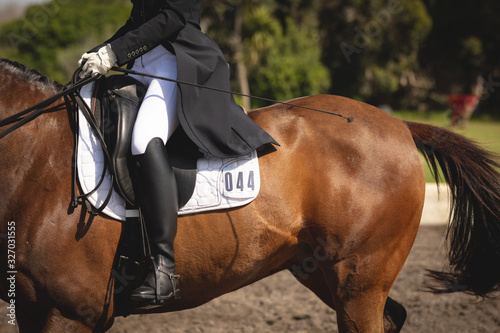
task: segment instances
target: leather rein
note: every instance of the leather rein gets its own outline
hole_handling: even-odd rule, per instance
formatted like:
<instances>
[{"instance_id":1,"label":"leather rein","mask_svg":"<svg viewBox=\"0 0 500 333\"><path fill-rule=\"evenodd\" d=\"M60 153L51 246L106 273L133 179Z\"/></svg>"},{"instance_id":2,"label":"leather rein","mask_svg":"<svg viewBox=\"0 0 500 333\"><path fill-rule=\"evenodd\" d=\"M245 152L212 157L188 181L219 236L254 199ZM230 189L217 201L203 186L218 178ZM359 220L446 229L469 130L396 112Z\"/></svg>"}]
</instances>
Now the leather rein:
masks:
<instances>
[{"instance_id":1,"label":"leather rein","mask_svg":"<svg viewBox=\"0 0 500 333\"><path fill-rule=\"evenodd\" d=\"M28 108L20 112L1 120L0 121L0 128L9 125L13 125L0 133L0 140L23 125L31 121L43 113L47 113L53 111L60 111L53 108L49 109L46 108L61 98L65 98L66 102L68 102L67 97L77 94L81 87L97 79L97 77L93 78L92 77L86 78L74 84L75 73L71 82L63 86L63 90L59 93Z\"/></svg>"},{"instance_id":2,"label":"leather rein","mask_svg":"<svg viewBox=\"0 0 500 333\"><path fill-rule=\"evenodd\" d=\"M79 205L85 203L87 210L93 215L98 215L107 205L111 197L112 191L112 186L111 186L105 199L99 208L93 208L87 198L97 190L101 185L105 178L105 173L111 161L108 150L103 137L92 112L81 96L79 92L83 86L99 79L102 76L87 77L78 81L78 76L81 70L80 67L73 75L71 81L63 86L62 91L53 96L22 111L4 119L0 120L0 128L10 125L12 125L0 133L0 140L17 129L45 113L60 111L65 109L71 112L75 126L73 130L74 138L74 147L72 159L72 195L70 207L73 211ZM96 187L90 192L79 195L76 194L77 174L76 167L77 163L78 141L78 119L79 117L78 106L93 130L102 147L105 159L102 175ZM65 108L59 105L54 107L48 107L62 98L65 100ZM113 176L111 173L111 182L113 182Z\"/></svg>"}]
</instances>

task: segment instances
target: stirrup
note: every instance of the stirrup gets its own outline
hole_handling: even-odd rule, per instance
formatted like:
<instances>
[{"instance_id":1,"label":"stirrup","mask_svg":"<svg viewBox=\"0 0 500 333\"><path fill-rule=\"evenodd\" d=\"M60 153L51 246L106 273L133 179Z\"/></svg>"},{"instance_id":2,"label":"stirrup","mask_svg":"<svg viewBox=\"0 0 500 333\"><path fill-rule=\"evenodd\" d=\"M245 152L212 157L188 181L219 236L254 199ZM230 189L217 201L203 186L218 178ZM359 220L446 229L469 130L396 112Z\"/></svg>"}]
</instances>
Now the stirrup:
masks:
<instances>
[{"instance_id":1,"label":"stirrup","mask_svg":"<svg viewBox=\"0 0 500 333\"><path fill-rule=\"evenodd\" d=\"M136 309L150 309L162 306L166 300L176 299L180 299L180 291L178 287L178 281L175 281L181 277L179 275L169 272L161 266L158 266L153 260L153 271L149 274L153 274L152 278L153 278L155 285L151 285L150 289L152 292L147 295L143 295L139 297L135 297L132 295L131 299L135 304ZM159 283L161 275L159 274L165 274L169 278L171 286L171 292L167 294L161 295L161 286L166 287ZM164 280L164 284L168 283L163 276Z\"/></svg>"},{"instance_id":2,"label":"stirrup","mask_svg":"<svg viewBox=\"0 0 500 333\"><path fill-rule=\"evenodd\" d=\"M155 276L155 293L156 291L155 299L150 302L150 305L164 305L165 300L174 299L180 299L180 293L178 289L176 290L175 286L174 281L180 278L180 275L174 274L165 270L162 266L158 266L155 261L153 261ZM162 296L161 293L159 279L160 281L160 272L167 275L169 277L172 288L172 295L168 295Z\"/></svg>"}]
</instances>

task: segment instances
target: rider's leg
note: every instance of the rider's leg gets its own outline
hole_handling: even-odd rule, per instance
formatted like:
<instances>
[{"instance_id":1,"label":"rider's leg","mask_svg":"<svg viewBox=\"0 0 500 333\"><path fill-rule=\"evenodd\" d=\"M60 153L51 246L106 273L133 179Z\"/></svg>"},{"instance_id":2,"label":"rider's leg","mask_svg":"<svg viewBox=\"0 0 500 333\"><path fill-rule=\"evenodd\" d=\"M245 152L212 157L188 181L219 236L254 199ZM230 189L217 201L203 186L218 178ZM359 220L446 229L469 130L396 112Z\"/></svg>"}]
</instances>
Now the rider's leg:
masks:
<instances>
[{"instance_id":1,"label":"rider's leg","mask_svg":"<svg viewBox=\"0 0 500 333\"><path fill-rule=\"evenodd\" d=\"M174 176L163 141L159 138L155 138L150 141L144 154L137 156L138 181L140 188L140 207L145 219L147 232L152 255L153 267L143 284L132 293L131 298L135 301L146 301L150 305L160 305L165 299L180 298L177 277L175 273L174 240L177 228L177 187Z\"/></svg>"},{"instance_id":2,"label":"rider's leg","mask_svg":"<svg viewBox=\"0 0 500 333\"><path fill-rule=\"evenodd\" d=\"M150 305L157 305L166 299L179 298L178 282L175 273L174 242L177 226L177 188L174 175L170 165L165 147L166 142L178 126L177 105L177 87L175 83L157 80L149 80L148 90L139 111L132 137L132 144L131 148L137 165L137 177L139 204L145 220L153 262L153 267L143 284L132 293L131 298L137 301L145 301ZM141 59L141 64L145 64L143 71L169 77L176 78L176 66L175 59L169 53L151 60L158 53L153 50L150 58Z\"/></svg>"}]
</instances>

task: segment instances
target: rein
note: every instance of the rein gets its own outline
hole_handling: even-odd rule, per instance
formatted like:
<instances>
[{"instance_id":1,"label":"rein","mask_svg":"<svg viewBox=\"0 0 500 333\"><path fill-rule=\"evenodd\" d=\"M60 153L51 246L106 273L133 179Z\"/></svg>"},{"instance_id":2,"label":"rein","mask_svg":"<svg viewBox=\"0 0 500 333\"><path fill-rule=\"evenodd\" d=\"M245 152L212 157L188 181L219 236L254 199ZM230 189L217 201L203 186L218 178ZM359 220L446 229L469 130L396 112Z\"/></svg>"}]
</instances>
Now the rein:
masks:
<instances>
[{"instance_id":1,"label":"rein","mask_svg":"<svg viewBox=\"0 0 500 333\"><path fill-rule=\"evenodd\" d=\"M69 87L70 83L64 86L63 90L59 93L53 96L18 113L4 119L0 120L0 128L9 125L13 125L0 133L0 140L23 125L31 121L42 114L51 111L59 111L63 109L59 109L52 110L46 108L58 100L66 97L78 92L81 87L97 79L95 78L89 77L78 82Z\"/></svg>"},{"instance_id":2,"label":"rein","mask_svg":"<svg viewBox=\"0 0 500 333\"><path fill-rule=\"evenodd\" d=\"M96 191L100 186L104 180L107 167L111 161L108 150L101 132L98 127L91 110L81 97L79 91L85 85L99 79L102 76L89 77L79 80L77 79L80 72L79 68L73 75L71 81L63 86L63 90L55 95L20 112L4 119L0 120L0 128L8 125L12 125L0 133L0 140L23 125L33 120L42 114L50 112L60 111L66 109L73 112L74 122L75 126L74 131L74 149L72 159L72 198L69 206L73 209L79 205L85 203L89 212L93 215L98 215L107 205L111 197L112 191L112 186L100 208L96 209L88 202L87 197ZM105 162L100 180L94 189L87 193L80 195L76 194L76 186L77 179L76 172L78 145L78 131L79 117L78 106L92 128L100 143L105 157ZM52 104L62 98L65 100L65 108L59 106L47 108ZM111 183L114 177L111 173Z\"/></svg>"}]
</instances>

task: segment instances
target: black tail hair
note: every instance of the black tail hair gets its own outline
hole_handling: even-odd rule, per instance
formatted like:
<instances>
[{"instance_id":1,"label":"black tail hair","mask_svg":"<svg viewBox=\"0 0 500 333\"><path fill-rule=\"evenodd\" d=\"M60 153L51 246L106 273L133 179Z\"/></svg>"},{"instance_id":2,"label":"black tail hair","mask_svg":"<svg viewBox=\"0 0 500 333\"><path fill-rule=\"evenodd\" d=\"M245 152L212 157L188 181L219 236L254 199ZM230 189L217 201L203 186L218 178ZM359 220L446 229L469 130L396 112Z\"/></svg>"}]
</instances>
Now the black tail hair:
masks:
<instances>
[{"instance_id":1,"label":"black tail hair","mask_svg":"<svg viewBox=\"0 0 500 333\"><path fill-rule=\"evenodd\" d=\"M473 141L465 137L445 129L429 125L410 122L405 122L408 127L419 150L424 156L437 182L439 167L450 188L451 196L451 210L447 234L447 239L449 243L448 256L451 268L449 272L429 271L430 276L438 282L438 286L429 286L434 293L463 291L484 297L500 289L500 175L496 168L500 168L498 156L481 148Z\"/></svg>"}]
</instances>

